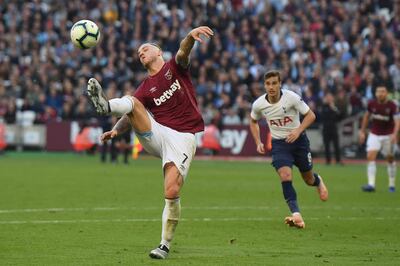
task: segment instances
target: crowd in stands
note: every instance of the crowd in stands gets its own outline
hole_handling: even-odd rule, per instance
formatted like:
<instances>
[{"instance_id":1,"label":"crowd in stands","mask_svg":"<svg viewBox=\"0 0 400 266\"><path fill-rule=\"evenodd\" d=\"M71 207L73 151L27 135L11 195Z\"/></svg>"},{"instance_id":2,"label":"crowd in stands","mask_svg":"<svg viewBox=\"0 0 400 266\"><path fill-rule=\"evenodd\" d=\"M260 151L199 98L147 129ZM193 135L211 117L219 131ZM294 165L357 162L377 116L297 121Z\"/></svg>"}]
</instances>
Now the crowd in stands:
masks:
<instances>
[{"instance_id":1,"label":"crowd in stands","mask_svg":"<svg viewBox=\"0 0 400 266\"><path fill-rule=\"evenodd\" d=\"M15 123L17 111L31 110L35 112L35 123L45 123L52 119L83 120L96 116L84 93L89 77L96 77L103 85L109 97L131 94L147 74L141 65L137 53L138 46L145 41L156 41L163 48L165 57L169 58L177 52L180 40L194 27L208 24L215 32L214 37L204 44L196 46L192 53L191 70L201 109L206 123L212 122L221 126L231 124L246 124L252 101L263 93L263 74L270 69L278 69L282 71L284 87L299 93L317 114L326 92L332 92L343 118L364 110L366 102L374 96L374 90L377 84L386 84L394 97L398 97L400 89L400 2L388 0L352 0L348 1L326 0L193 0L189 1L179 0L154 1L148 0L108 1L80 0L58 1L4 1L0 6L0 116L8 123ZM95 48L87 50L76 49L70 41L69 31L73 23L81 19L95 20L101 30L101 41Z\"/></svg>"}]
</instances>

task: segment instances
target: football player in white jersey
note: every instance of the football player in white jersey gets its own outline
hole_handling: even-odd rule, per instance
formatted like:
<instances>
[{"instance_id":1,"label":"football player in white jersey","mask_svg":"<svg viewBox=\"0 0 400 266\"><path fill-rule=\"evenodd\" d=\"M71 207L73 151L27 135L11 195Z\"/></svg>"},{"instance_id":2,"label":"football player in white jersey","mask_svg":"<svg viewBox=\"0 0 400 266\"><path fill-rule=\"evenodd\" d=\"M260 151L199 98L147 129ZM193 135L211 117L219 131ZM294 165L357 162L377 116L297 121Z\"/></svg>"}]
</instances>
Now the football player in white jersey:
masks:
<instances>
[{"instance_id":1,"label":"football player in white jersey","mask_svg":"<svg viewBox=\"0 0 400 266\"><path fill-rule=\"evenodd\" d=\"M285 218L285 223L291 226L304 229L305 225L298 206L296 192L292 184L292 168L293 164L297 166L305 183L310 186L316 186L320 199L325 202L328 198L328 191L320 175L312 171L313 164L310 149L309 141L304 131L312 124L315 119L315 115L305 102L294 92L287 90L281 90L281 77L278 71L273 70L268 72L264 76L264 86L266 90L266 94L262 95L253 103L250 122L250 129L257 147L257 152L265 155L265 148L263 143L260 138L260 132L258 120L265 118L268 124L272 138L272 164L276 170L280 178L284 197L292 214ZM305 116L301 124L299 113Z\"/></svg>"}]
</instances>

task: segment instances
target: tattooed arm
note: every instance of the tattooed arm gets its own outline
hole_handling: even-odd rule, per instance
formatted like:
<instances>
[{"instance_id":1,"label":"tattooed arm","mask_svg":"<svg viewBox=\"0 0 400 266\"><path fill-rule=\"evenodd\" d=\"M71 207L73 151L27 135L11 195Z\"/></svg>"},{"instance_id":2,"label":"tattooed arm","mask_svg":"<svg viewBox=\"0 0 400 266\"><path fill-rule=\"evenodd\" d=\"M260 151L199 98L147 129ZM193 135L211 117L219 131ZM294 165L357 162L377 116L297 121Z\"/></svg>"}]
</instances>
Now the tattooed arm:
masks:
<instances>
[{"instance_id":1,"label":"tattooed arm","mask_svg":"<svg viewBox=\"0 0 400 266\"><path fill-rule=\"evenodd\" d=\"M132 127L128 116L125 114L120 118L111 131L108 131L102 134L100 139L101 139L102 142L106 142L106 141L124 133L128 130L130 130Z\"/></svg>"},{"instance_id":2,"label":"tattooed arm","mask_svg":"<svg viewBox=\"0 0 400 266\"><path fill-rule=\"evenodd\" d=\"M200 26L202 27L195 28L189 32L189 34L181 41L179 50L178 51L175 58L176 62L180 65L185 68L187 68L189 64L189 56L192 48L193 48L195 41L203 42L202 38L201 40L201 35L203 35L208 38L210 38L213 34L213 32L209 27L205 26Z\"/></svg>"}]
</instances>

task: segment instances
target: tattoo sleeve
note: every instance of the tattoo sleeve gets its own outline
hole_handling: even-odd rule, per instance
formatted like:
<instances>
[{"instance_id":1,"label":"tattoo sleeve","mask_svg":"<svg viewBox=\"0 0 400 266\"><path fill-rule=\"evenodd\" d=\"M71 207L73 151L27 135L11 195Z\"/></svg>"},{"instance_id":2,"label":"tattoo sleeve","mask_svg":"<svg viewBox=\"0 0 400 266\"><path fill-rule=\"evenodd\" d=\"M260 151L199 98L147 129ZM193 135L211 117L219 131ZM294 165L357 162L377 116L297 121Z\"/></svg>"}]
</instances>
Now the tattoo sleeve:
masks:
<instances>
[{"instance_id":1,"label":"tattoo sleeve","mask_svg":"<svg viewBox=\"0 0 400 266\"><path fill-rule=\"evenodd\" d=\"M130 130L132 126L131 125L129 117L125 114L119 119L113 128L114 131L115 129L118 133L119 136L128 130Z\"/></svg>"},{"instance_id":2,"label":"tattoo sleeve","mask_svg":"<svg viewBox=\"0 0 400 266\"><path fill-rule=\"evenodd\" d=\"M180 65L185 68L188 67L189 63L189 56L192 48L193 48L195 41L193 37L189 35L188 35L181 41L180 46L180 47L176 55L176 62Z\"/></svg>"}]
</instances>

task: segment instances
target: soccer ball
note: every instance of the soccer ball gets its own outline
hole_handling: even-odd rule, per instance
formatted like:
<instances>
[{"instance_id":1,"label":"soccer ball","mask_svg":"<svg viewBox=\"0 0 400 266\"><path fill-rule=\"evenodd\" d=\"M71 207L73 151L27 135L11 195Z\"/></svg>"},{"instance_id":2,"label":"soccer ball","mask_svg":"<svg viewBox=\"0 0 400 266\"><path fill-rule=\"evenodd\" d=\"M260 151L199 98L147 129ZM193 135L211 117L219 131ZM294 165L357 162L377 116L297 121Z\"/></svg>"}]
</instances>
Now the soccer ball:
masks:
<instances>
[{"instance_id":1,"label":"soccer ball","mask_svg":"<svg viewBox=\"0 0 400 266\"><path fill-rule=\"evenodd\" d=\"M70 32L70 36L72 41L75 46L81 49L87 49L95 46L98 42L100 38L100 32L98 26L93 22L89 20L80 20L74 24Z\"/></svg>"}]
</instances>

